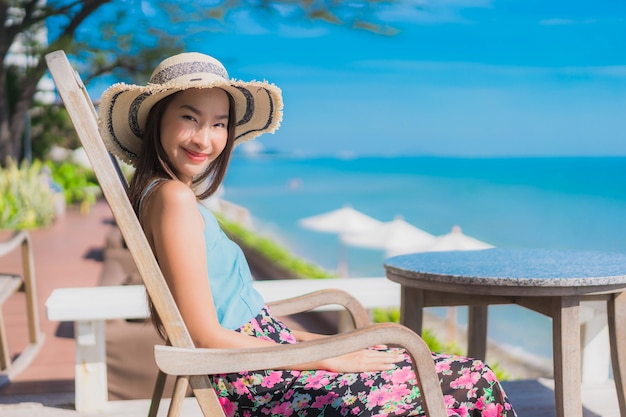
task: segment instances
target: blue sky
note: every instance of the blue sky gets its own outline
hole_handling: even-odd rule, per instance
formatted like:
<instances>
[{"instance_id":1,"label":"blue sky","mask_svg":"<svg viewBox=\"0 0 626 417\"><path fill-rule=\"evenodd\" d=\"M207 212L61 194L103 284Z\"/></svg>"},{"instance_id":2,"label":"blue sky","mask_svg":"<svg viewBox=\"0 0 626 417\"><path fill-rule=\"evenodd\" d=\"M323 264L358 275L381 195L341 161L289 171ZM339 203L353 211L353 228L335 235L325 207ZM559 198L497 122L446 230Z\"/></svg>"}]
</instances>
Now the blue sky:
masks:
<instances>
[{"instance_id":1,"label":"blue sky","mask_svg":"<svg viewBox=\"0 0 626 417\"><path fill-rule=\"evenodd\" d=\"M281 128L275 135L262 137L259 142L268 149L306 154L390 154L485 156L590 155L626 155L626 2L622 0L434 0L406 1L379 10L371 19L399 30L395 36L384 36L328 24L260 18L258 14L239 12L229 16L219 32L211 30L186 37L187 48L214 55L224 63L232 77L245 80L267 79L283 89L286 114Z\"/></svg>"}]
</instances>

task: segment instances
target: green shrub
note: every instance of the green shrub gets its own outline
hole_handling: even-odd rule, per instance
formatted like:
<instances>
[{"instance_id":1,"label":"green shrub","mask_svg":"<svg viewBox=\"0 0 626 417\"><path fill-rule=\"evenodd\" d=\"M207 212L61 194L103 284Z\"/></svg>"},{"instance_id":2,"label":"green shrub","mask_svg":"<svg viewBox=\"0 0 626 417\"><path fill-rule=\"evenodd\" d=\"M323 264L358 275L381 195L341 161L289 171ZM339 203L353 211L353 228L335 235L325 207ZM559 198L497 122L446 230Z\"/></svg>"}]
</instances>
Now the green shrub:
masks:
<instances>
[{"instance_id":1,"label":"green shrub","mask_svg":"<svg viewBox=\"0 0 626 417\"><path fill-rule=\"evenodd\" d=\"M96 177L91 169L69 162L56 163L48 160L45 164L50 168L52 179L62 188L67 205L79 204L88 206L94 204L97 198L101 193Z\"/></svg>"},{"instance_id":2,"label":"green shrub","mask_svg":"<svg viewBox=\"0 0 626 417\"><path fill-rule=\"evenodd\" d=\"M37 160L31 164L25 160L19 165L13 160L9 159L4 168L0 166L0 229L16 230L38 228L50 225L54 219L54 196L47 179L42 173L43 164Z\"/></svg>"},{"instance_id":3,"label":"green shrub","mask_svg":"<svg viewBox=\"0 0 626 417\"><path fill-rule=\"evenodd\" d=\"M227 220L222 216L216 213L216 216L225 232L235 237L245 245L256 250L268 259L283 268L293 272L298 276L309 278L328 278L336 276L314 264L293 256L290 251L272 241L271 239L264 237L250 231L238 223Z\"/></svg>"},{"instance_id":4,"label":"green shrub","mask_svg":"<svg viewBox=\"0 0 626 417\"><path fill-rule=\"evenodd\" d=\"M444 343L429 329L423 329L421 337L426 343L432 352L442 353L460 356L466 355L465 350L455 343ZM376 323L391 322L399 323L400 314L399 309L392 309L376 308L373 312L373 320ZM489 365L500 381L507 380L511 378L510 374L497 363L490 363Z\"/></svg>"}]
</instances>

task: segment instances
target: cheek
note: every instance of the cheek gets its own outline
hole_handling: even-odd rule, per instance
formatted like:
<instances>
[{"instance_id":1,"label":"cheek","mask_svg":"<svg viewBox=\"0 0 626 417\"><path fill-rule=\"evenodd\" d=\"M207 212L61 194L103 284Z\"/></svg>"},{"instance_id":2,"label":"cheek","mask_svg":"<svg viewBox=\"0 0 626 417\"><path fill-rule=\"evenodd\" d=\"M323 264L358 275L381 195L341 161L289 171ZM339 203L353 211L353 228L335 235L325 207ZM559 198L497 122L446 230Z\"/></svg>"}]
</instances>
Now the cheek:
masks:
<instances>
[{"instance_id":1,"label":"cheek","mask_svg":"<svg viewBox=\"0 0 626 417\"><path fill-rule=\"evenodd\" d=\"M225 135L221 135L217 140L215 146L218 148L220 153L226 148L227 140L228 140L228 136L226 133Z\"/></svg>"}]
</instances>

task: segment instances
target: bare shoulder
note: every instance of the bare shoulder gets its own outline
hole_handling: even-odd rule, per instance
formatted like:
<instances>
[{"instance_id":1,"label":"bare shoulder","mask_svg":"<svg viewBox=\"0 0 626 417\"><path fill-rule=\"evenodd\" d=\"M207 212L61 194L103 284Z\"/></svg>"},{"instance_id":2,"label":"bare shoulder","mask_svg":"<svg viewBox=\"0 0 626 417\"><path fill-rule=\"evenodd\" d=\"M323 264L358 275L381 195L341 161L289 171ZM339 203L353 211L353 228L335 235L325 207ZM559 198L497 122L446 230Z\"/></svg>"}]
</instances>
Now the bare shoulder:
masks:
<instances>
[{"instance_id":1,"label":"bare shoulder","mask_svg":"<svg viewBox=\"0 0 626 417\"><path fill-rule=\"evenodd\" d=\"M195 206L196 202L196 197L191 188L179 181L175 180L170 180L162 183L154 192L153 198L155 203L169 206L173 205L175 206L182 205L184 206L191 205Z\"/></svg>"},{"instance_id":2,"label":"bare shoulder","mask_svg":"<svg viewBox=\"0 0 626 417\"><path fill-rule=\"evenodd\" d=\"M170 180L164 182L154 189L149 198L148 207L146 207L145 217L148 222L153 225L157 222L167 221L170 219L184 219L189 220L196 219L199 215L196 197L192 189L180 181L174 180Z\"/></svg>"}]
</instances>

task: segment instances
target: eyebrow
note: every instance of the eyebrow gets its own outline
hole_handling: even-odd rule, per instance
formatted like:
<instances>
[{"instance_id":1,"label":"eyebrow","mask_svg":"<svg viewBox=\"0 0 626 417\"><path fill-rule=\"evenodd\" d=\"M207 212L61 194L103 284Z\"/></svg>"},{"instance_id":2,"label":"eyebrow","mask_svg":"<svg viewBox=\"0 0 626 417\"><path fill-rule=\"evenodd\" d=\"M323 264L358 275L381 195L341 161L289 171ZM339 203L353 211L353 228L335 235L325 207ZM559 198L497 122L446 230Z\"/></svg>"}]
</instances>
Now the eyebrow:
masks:
<instances>
[{"instance_id":1,"label":"eyebrow","mask_svg":"<svg viewBox=\"0 0 626 417\"><path fill-rule=\"evenodd\" d=\"M180 108L189 110L199 116L202 116L202 112L193 106L188 104L184 104L180 106ZM229 115L227 114L223 114L225 115L220 115L216 117L221 120L228 119Z\"/></svg>"}]
</instances>

